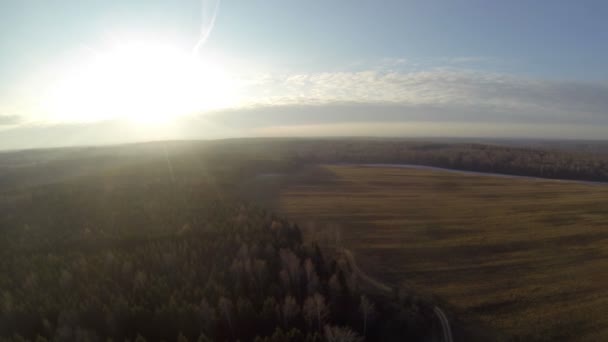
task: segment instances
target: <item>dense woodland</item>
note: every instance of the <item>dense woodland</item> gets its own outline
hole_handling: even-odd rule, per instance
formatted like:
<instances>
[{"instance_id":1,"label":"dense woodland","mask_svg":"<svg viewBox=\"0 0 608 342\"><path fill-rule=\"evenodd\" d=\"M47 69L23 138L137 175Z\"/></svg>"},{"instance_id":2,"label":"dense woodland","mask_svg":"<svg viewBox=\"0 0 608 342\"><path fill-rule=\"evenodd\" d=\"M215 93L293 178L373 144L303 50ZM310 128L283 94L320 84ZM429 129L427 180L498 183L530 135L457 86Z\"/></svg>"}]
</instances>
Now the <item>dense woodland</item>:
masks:
<instances>
[{"instance_id":1,"label":"dense woodland","mask_svg":"<svg viewBox=\"0 0 608 342\"><path fill-rule=\"evenodd\" d=\"M608 151L605 143L547 142L542 143L534 142L516 141L502 144L459 141L453 142L441 142L420 140L359 138L327 139L278 139L239 139L205 142L185 142L181 145L176 143L175 148L182 151L197 151L204 159L214 163L221 163L228 158L234 164L241 160L273 161L282 163L282 171L291 171L305 164L332 163L405 163L450 168L463 170L548 178L594 181L608 181ZM257 166L263 169L264 163Z\"/></svg>"},{"instance_id":2,"label":"dense woodland","mask_svg":"<svg viewBox=\"0 0 608 342\"><path fill-rule=\"evenodd\" d=\"M287 142L281 146L286 156L291 156L299 163L397 163L414 164L483 172L501 173L515 175L562 179L571 179L593 181L608 181L608 155L600 153L581 152L573 149L540 148L469 143L441 143L393 140L355 139L338 139L321 141L305 140Z\"/></svg>"},{"instance_id":3,"label":"dense woodland","mask_svg":"<svg viewBox=\"0 0 608 342\"><path fill-rule=\"evenodd\" d=\"M366 290L346 261L324 254L316 244L303 244L300 230L297 226L255 206L241 201L219 187L222 183L216 169L206 174L213 182L194 181L192 177L158 179L168 169L144 165L124 167L92 177L28 187L3 193L0 214L0 340L31 341L267 341L302 341L419 340L439 331L430 304L407 294L386 297ZM174 171L184 175L186 170L176 163Z\"/></svg>"}]
</instances>

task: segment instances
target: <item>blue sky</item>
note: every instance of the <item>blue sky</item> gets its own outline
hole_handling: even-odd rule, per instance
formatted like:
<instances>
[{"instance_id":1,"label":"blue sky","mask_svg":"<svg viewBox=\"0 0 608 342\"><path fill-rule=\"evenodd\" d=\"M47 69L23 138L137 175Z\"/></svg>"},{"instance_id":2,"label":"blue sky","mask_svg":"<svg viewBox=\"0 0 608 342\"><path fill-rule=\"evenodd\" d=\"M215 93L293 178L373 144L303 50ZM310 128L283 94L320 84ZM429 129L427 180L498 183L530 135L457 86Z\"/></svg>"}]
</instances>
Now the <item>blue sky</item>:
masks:
<instances>
[{"instance_id":1,"label":"blue sky","mask_svg":"<svg viewBox=\"0 0 608 342\"><path fill-rule=\"evenodd\" d=\"M493 60L495 65L478 64L470 67L505 69L509 71L555 78L605 79L608 74L603 62L608 58L608 23L604 20L608 12L608 3L601 1L480 1L304 1L226 2L214 41L224 48L235 48L234 53L251 53L275 63L312 68L333 68L354 60L377 60L383 58L404 58L429 64L438 63L443 59L470 57L482 57Z\"/></svg>"},{"instance_id":2,"label":"blue sky","mask_svg":"<svg viewBox=\"0 0 608 342\"><path fill-rule=\"evenodd\" d=\"M524 136L584 138L602 138L608 131L608 20L608 1L373 1L221 1L215 23L201 51L201 60L213 60L213 68L221 67L239 90L217 108L192 114L176 113L165 127L154 127L148 134L117 136L108 130L123 119L118 115L87 115L88 106L69 107L77 113L68 119L54 112L67 108L64 104L47 113L39 101L63 74L86 74L92 66L86 62L88 50L103 54L109 36L123 38L129 44L145 37L146 41L170 42L176 48L187 52L195 45L203 27L209 28L217 0L107 0L103 1L33 0L2 0L0 10L0 144L14 148L31 146L28 135L47 136L35 144L43 146L106 142L113 139L65 139L69 132L96 127L119 142L133 136L140 138L194 138L261 135L349 135L371 135ZM208 85L194 89L203 101L221 96ZM76 87L89 88L92 93L103 92L89 85L98 81L79 78ZM96 101L113 100L87 94L93 108ZM120 108L104 107L104 111L120 113ZM159 69L151 58L150 73ZM364 124L375 130L365 134ZM190 129L195 121L202 129ZM164 81L151 75L150 80Z\"/></svg>"}]
</instances>

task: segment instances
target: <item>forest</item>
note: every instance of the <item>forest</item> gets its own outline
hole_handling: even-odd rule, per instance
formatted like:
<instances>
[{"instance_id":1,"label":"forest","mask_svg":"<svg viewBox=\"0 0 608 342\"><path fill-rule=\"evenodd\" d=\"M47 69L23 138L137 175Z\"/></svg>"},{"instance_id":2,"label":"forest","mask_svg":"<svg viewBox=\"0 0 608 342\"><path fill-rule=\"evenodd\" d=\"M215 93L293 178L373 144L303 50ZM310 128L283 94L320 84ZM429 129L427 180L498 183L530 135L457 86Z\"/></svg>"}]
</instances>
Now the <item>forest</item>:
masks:
<instances>
[{"instance_id":1,"label":"forest","mask_svg":"<svg viewBox=\"0 0 608 342\"><path fill-rule=\"evenodd\" d=\"M304 140L284 142L282 151L299 163L360 163L413 164L449 168L462 170L559 179L567 179L593 181L608 181L608 157L605 153L591 152L571 148L549 147L514 146L493 144L464 142L452 143L390 139L335 139L331 140Z\"/></svg>"},{"instance_id":2,"label":"forest","mask_svg":"<svg viewBox=\"0 0 608 342\"><path fill-rule=\"evenodd\" d=\"M175 159L173 172L179 173L179 181L169 177L158 179L158 174L167 173L167 167L153 167L147 162L117 166L112 169L43 185L27 186L3 192L0 214L0 336L7 341L301 341L420 340L433 333L437 325L430 302L407 293L385 296L366 290L347 261L325 252L315 243L304 243L298 226L250 203L242 201L230 194L219 177L232 184L230 173L221 175L211 166L205 177L187 177L183 165ZM249 168L258 170L256 161Z\"/></svg>"},{"instance_id":3,"label":"forest","mask_svg":"<svg viewBox=\"0 0 608 342\"><path fill-rule=\"evenodd\" d=\"M449 168L462 170L557 179L593 181L608 182L608 150L603 142L555 142L551 141L541 142L478 140L470 140L374 138L244 138L209 141L195 141L173 142L167 147L188 154L194 154L208 162L220 165L238 166L225 171L234 173L240 171L250 174L253 166L259 171L269 170L284 172L292 172L306 165L341 163L363 164L367 163L404 164L413 164ZM136 145L131 148L145 149ZM147 147L159 146L152 143ZM105 155L100 151L96 151L100 155ZM75 151L76 155L83 152Z\"/></svg>"}]
</instances>

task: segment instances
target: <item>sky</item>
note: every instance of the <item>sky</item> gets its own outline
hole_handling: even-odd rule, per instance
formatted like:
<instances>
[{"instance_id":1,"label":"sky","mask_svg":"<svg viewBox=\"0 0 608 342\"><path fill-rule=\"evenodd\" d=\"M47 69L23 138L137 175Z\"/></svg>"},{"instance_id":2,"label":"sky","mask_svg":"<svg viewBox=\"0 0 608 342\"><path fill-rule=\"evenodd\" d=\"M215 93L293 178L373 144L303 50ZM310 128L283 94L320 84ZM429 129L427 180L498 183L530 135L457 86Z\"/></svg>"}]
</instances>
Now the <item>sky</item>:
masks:
<instances>
[{"instance_id":1,"label":"sky","mask_svg":"<svg viewBox=\"0 0 608 342\"><path fill-rule=\"evenodd\" d=\"M208 139L249 136L325 136L500 137L604 139L608 132L608 1L494 1L472 0L382 1L336 0L329 1L239 0L0 0L0 149L99 144L162 139Z\"/></svg>"}]
</instances>

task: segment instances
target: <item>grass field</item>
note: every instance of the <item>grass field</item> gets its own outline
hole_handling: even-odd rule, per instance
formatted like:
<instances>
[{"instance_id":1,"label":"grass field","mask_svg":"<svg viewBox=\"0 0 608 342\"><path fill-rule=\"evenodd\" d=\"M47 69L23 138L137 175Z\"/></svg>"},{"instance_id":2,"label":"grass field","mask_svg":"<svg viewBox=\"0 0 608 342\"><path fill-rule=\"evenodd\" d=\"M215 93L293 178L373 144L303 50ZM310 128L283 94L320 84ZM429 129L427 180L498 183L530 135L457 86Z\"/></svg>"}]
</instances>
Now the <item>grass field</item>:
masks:
<instances>
[{"instance_id":1,"label":"grass field","mask_svg":"<svg viewBox=\"0 0 608 342\"><path fill-rule=\"evenodd\" d=\"M518 340L564 340L593 341L608 340L608 186L588 185L580 183L464 175L439 171L328 165L311 177L292 183L282 189L278 202L281 210L313 232L339 226L341 242L357 254L357 259L367 272L380 279L435 294L469 317Z\"/></svg>"}]
</instances>

